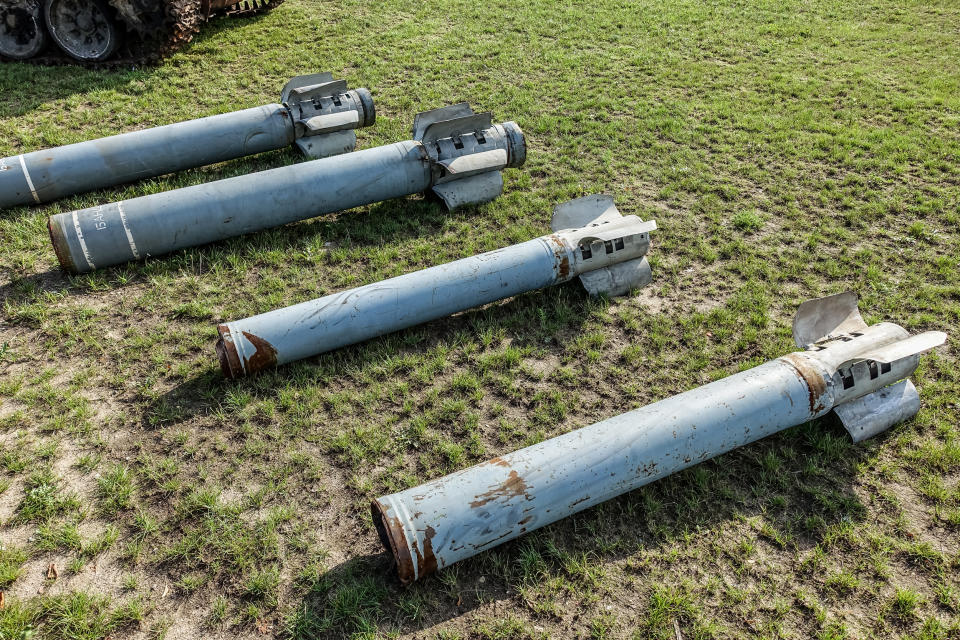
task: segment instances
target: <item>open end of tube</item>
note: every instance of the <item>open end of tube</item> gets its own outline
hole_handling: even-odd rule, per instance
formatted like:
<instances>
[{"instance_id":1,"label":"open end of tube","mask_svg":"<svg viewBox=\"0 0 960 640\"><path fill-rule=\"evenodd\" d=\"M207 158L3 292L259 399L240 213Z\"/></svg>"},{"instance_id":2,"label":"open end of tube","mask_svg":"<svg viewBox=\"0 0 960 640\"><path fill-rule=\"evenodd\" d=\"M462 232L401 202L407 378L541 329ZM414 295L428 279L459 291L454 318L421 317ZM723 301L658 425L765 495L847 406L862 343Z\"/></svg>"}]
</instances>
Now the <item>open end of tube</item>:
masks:
<instances>
[{"instance_id":1,"label":"open end of tube","mask_svg":"<svg viewBox=\"0 0 960 640\"><path fill-rule=\"evenodd\" d=\"M220 363L221 369L225 377L230 378L236 378L244 374L235 345L229 335L229 328L225 325L219 325L218 330L220 337L216 344L216 350Z\"/></svg>"},{"instance_id":2,"label":"open end of tube","mask_svg":"<svg viewBox=\"0 0 960 640\"><path fill-rule=\"evenodd\" d=\"M48 231L55 254L62 269L71 273L78 273L76 266L71 258L68 246L66 240L59 227L54 221L52 216L48 218Z\"/></svg>"},{"instance_id":3,"label":"open end of tube","mask_svg":"<svg viewBox=\"0 0 960 640\"><path fill-rule=\"evenodd\" d=\"M413 561L401 524L395 519L389 519L386 515L381 504L378 500L372 500L371 505L371 515L379 537L385 549L393 555L398 577L403 585L409 584L415 580Z\"/></svg>"},{"instance_id":4,"label":"open end of tube","mask_svg":"<svg viewBox=\"0 0 960 640\"><path fill-rule=\"evenodd\" d=\"M363 119L360 127L366 127L373 126L376 119L376 111L373 99L369 90L365 88L359 88L355 90L361 104L363 111Z\"/></svg>"},{"instance_id":5,"label":"open end of tube","mask_svg":"<svg viewBox=\"0 0 960 640\"><path fill-rule=\"evenodd\" d=\"M507 166L514 168L520 167L525 163L527 153L525 135L519 126L513 121L504 122L502 126L507 135L508 141L508 162Z\"/></svg>"}]
</instances>

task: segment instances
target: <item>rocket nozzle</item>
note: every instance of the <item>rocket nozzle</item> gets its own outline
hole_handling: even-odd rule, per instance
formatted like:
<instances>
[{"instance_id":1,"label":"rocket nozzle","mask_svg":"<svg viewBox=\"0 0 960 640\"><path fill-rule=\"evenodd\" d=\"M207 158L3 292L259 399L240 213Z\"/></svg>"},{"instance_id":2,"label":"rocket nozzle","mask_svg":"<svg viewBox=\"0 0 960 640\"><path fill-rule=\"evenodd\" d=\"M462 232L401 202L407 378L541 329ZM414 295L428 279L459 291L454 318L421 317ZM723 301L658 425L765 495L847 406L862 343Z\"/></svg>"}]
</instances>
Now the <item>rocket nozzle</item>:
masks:
<instances>
[{"instance_id":1,"label":"rocket nozzle","mask_svg":"<svg viewBox=\"0 0 960 640\"><path fill-rule=\"evenodd\" d=\"M519 126L514 121L509 121L500 125L503 129L507 137L507 142L508 160L507 167L514 168L519 168L525 164L527 154L526 141L525 135Z\"/></svg>"}]
</instances>

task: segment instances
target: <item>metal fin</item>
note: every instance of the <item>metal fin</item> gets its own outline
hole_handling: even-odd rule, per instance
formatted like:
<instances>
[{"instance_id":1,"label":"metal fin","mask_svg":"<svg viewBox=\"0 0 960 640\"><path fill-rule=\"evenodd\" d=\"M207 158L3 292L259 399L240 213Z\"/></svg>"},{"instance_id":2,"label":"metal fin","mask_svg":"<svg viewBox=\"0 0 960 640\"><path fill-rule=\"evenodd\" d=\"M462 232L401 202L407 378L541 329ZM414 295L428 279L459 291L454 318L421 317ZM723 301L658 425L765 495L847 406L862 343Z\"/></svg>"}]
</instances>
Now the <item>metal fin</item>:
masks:
<instances>
[{"instance_id":1,"label":"metal fin","mask_svg":"<svg viewBox=\"0 0 960 640\"><path fill-rule=\"evenodd\" d=\"M342 94L348 90L348 86L346 80L337 80L331 82L297 87L290 90L287 97L287 101L302 102L314 99L320 97L328 97Z\"/></svg>"},{"instance_id":2,"label":"metal fin","mask_svg":"<svg viewBox=\"0 0 960 640\"><path fill-rule=\"evenodd\" d=\"M828 336L849 333L864 329L868 326L862 318L858 308L858 297L856 293L848 291L840 294L809 300L800 305L793 320L793 335L796 345L802 349Z\"/></svg>"},{"instance_id":3,"label":"metal fin","mask_svg":"<svg viewBox=\"0 0 960 640\"><path fill-rule=\"evenodd\" d=\"M469 104L464 102L418 113L414 119L412 139L418 140L422 140L423 134L429 125L435 122L457 118L470 115L474 113Z\"/></svg>"},{"instance_id":4,"label":"metal fin","mask_svg":"<svg viewBox=\"0 0 960 640\"><path fill-rule=\"evenodd\" d=\"M598 224L622 217L615 205L613 196L608 194L593 194L556 205L551 221L551 228L554 232L569 229L583 228L592 224Z\"/></svg>"},{"instance_id":5,"label":"metal fin","mask_svg":"<svg viewBox=\"0 0 960 640\"><path fill-rule=\"evenodd\" d=\"M350 152L355 149L357 140L354 130L344 130L327 133L322 135L302 137L296 140L296 146L307 156L314 159L318 159Z\"/></svg>"},{"instance_id":6,"label":"metal fin","mask_svg":"<svg viewBox=\"0 0 960 640\"><path fill-rule=\"evenodd\" d=\"M492 112L484 112L446 120L431 122L424 130L419 140L426 144L437 140L488 129L493 126Z\"/></svg>"},{"instance_id":7,"label":"metal fin","mask_svg":"<svg viewBox=\"0 0 960 640\"><path fill-rule=\"evenodd\" d=\"M581 274L580 279L585 288L591 296L598 296L604 294L613 297L624 295L635 289L645 286L652 280L652 273L650 265L646 257L631 260Z\"/></svg>"},{"instance_id":8,"label":"metal fin","mask_svg":"<svg viewBox=\"0 0 960 640\"><path fill-rule=\"evenodd\" d=\"M506 149L495 149L488 151L459 156L440 162L452 176L467 176L478 173L499 170L507 166L508 156Z\"/></svg>"},{"instance_id":9,"label":"metal fin","mask_svg":"<svg viewBox=\"0 0 960 640\"><path fill-rule=\"evenodd\" d=\"M321 72L323 73L310 74L297 76L288 81L281 93L281 102L286 103L288 99L291 90L298 88L316 84L333 82L333 75L329 72Z\"/></svg>"},{"instance_id":10,"label":"metal fin","mask_svg":"<svg viewBox=\"0 0 960 640\"><path fill-rule=\"evenodd\" d=\"M301 121L299 124L304 128L303 132L298 131L298 134L305 135L318 135L340 130L356 128L360 122L359 114L353 110L341 112L317 115Z\"/></svg>"},{"instance_id":11,"label":"metal fin","mask_svg":"<svg viewBox=\"0 0 960 640\"><path fill-rule=\"evenodd\" d=\"M939 331L928 331L884 346L861 356L857 359L870 360L885 363L891 363L910 356L917 355L935 348L945 343L947 338L947 334Z\"/></svg>"},{"instance_id":12,"label":"metal fin","mask_svg":"<svg viewBox=\"0 0 960 640\"><path fill-rule=\"evenodd\" d=\"M491 201L499 196L503 190L503 179L500 171L486 171L486 172L439 184L432 187L432 191L442 199L449 210L454 210L464 205L479 204Z\"/></svg>"},{"instance_id":13,"label":"metal fin","mask_svg":"<svg viewBox=\"0 0 960 640\"><path fill-rule=\"evenodd\" d=\"M834 407L834 411L855 443L874 436L901 422L911 418L919 411L920 405L919 395L914 385L908 378L895 384L885 387L867 395Z\"/></svg>"}]
</instances>

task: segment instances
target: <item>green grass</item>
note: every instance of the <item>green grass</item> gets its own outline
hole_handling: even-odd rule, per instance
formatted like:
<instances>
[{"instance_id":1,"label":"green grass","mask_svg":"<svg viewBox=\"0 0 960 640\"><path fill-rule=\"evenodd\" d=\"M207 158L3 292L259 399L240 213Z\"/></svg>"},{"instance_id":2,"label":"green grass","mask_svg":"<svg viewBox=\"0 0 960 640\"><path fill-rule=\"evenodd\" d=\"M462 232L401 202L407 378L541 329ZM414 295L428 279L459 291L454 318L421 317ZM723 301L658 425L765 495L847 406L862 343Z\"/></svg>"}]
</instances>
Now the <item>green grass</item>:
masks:
<instances>
[{"instance_id":1,"label":"green grass","mask_svg":"<svg viewBox=\"0 0 960 640\"><path fill-rule=\"evenodd\" d=\"M14 603L0 613L0 637L15 639L34 637L34 630L39 627L42 638L70 640L98 640L109 636L130 631L144 619L146 610L142 602L134 598L114 607L107 597L79 593L72 593L65 595L36 598L27 604Z\"/></svg>"},{"instance_id":2,"label":"green grass","mask_svg":"<svg viewBox=\"0 0 960 640\"><path fill-rule=\"evenodd\" d=\"M26 562L28 555L25 550L15 547L0 549L0 589L4 589L16 581L22 573L22 565Z\"/></svg>"},{"instance_id":3,"label":"green grass","mask_svg":"<svg viewBox=\"0 0 960 640\"><path fill-rule=\"evenodd\" d=\"M381 203L79 277L58 272L45 227L47 215L301 161L292 151L271 153L0 214L0 590L0 638L160 637L175 626L235 637L642 638L695 638L951 638L960 633L960 453L957 342L925 359L915 376L924 404L916 419L858 446L830 419L798 427L626 495L402 588L392 578L366 510L369 500L750 367L793 349L789 323L799 302L853 288L869 321L892 320L912 330L954 330L960 321L960 9L952 2L739 2L445 3L289 0L277 11L253 20L216 20L187 48L155 68L96 71L0 65L0 156L272 102L290 75L328 69L376 96L378 124L359 133L359 149L406 139L416 112L461 100L519 124L529 137L528 165L505 172L506 192L494 203L450 213L421 196ZM219 323L543 235L554 203L606 190L624 212L659 221L650 254L655 281L637 297L593 301L574 283L529 294L231 383L221 378L213 348ZM57 581L41 579L54 560L61 574Z\"/></svg>"}]
</instances>

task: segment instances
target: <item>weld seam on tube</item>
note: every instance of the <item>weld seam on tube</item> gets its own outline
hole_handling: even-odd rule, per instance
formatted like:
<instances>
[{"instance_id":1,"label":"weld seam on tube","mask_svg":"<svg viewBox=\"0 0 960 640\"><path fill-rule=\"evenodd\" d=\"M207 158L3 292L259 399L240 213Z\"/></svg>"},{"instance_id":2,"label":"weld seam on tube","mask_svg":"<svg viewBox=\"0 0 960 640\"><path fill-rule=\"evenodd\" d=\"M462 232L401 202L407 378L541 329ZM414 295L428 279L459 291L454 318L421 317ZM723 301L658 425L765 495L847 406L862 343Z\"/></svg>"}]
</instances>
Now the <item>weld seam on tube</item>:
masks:
<instances>
[{"instance_id":1,"label":"weld seam on tube","mask_svg":"<svg viewBox=\"0 0 960 640\"><path fill-rule=\"evenodd\" d=\"M75 232L78 238L81 249L85 259L91 271L97 269L93 262L84 239L77 215L77 211L73 211L72 216Z\"/></svg>"},{"instance_id":2,"label":"weld seam on tube","mask_svg":"<svg viewBox=\"0 0 960 640\"><path fill-rule=\"evenodd\" d=\"M27 169L23 154L19 154L18 158L24 175L28 186L36 203L41 203L40 199Z\"/></svg>"},{"instance_id":3,"label":"weld seam on tube","mask_svg":"<svg viewBox=\"0 0 960 640\"><path fill-rule=\"evenodd\" d=\"M117 205L118 210L122 225L124 229L134 259L140 259L140 255L129 227L125 213L122 206L122 200Z\"/></svg>"}]
</instances>

